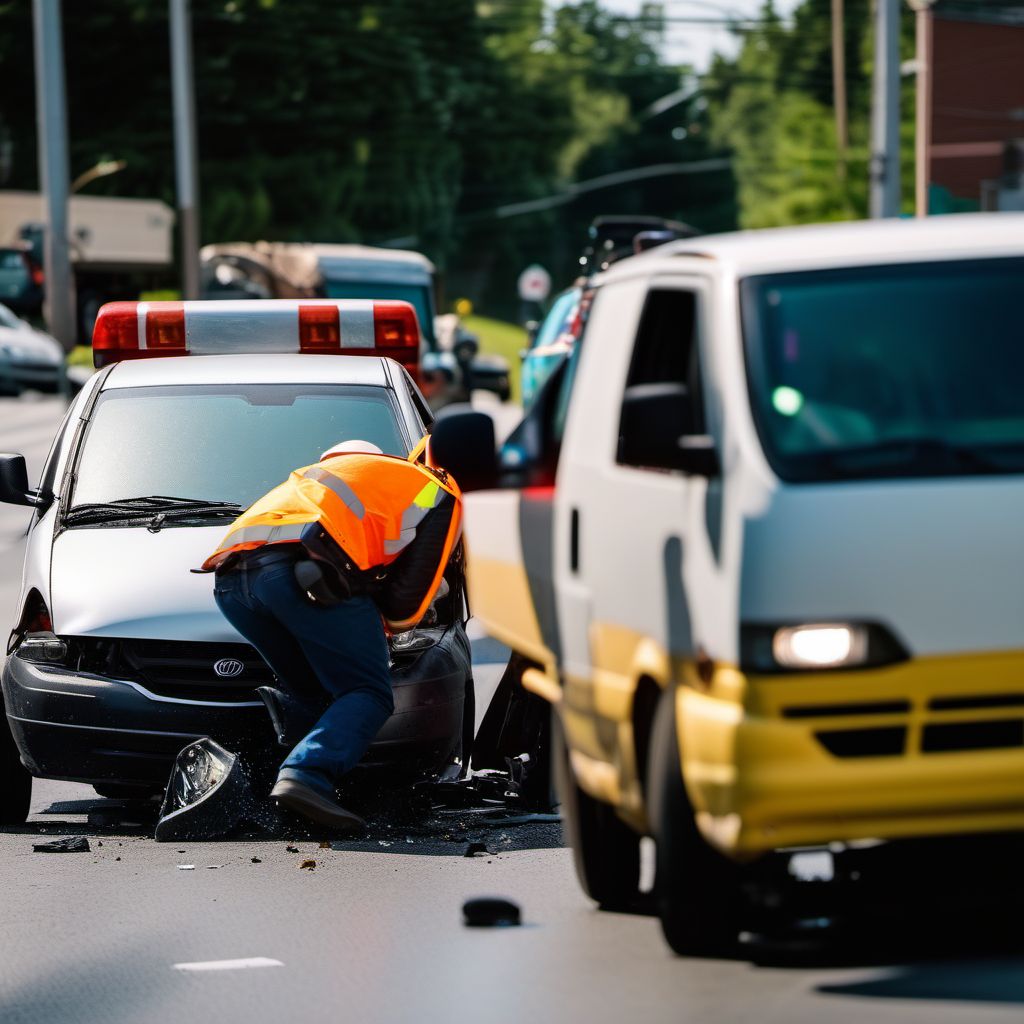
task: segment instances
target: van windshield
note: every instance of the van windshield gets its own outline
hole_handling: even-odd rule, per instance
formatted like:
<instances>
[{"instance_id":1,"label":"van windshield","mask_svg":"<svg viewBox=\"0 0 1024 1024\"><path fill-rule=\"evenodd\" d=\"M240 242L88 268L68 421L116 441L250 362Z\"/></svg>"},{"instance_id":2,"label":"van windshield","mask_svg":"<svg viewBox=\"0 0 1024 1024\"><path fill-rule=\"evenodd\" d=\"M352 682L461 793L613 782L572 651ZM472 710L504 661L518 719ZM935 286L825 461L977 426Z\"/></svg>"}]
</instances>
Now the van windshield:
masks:
<instances>
[{"instance_id":1,"label":"van windshield","mask_svg":"<svg viewBox=\"0 0 1024 1024\"><path fill-rule=\"evenodd\" d=\"M782 480L803 481L1024 472L1024 320L1020 298L1024 278L1024 257L864 267L752 277L740 283L750 390L755 417L768 458Z\"/></svg>"},{"instance_id":2,"label":"van windshield","mask_svg":"<svg viewBox=\"0 0 1024 1024\"><path fill-rule=\"evenodd\" d=\"M433 306L430 287L426 285L405 284L371 280L352 280L330 277L325 277L325 297L333 299L370 299L408 302L414 307L422 334L432 343L434 339Z\"/></svg>"},{"instance_id":3,"label":"van windshield","mask_svg":"<svg viewBox=\"0 0 1024 1024\"><path fill-rule=\"evenodd\" d=\"M388 454L403 455L409 453L389 391L382 387L268 384L225 386L177 386L112 389L101 393L83 440L73 495L73 506L159 495L249 505L283 481L293 469L317 462L321 453L336 442L355 438L371 441Z\"/></svg>"}]
</instances>

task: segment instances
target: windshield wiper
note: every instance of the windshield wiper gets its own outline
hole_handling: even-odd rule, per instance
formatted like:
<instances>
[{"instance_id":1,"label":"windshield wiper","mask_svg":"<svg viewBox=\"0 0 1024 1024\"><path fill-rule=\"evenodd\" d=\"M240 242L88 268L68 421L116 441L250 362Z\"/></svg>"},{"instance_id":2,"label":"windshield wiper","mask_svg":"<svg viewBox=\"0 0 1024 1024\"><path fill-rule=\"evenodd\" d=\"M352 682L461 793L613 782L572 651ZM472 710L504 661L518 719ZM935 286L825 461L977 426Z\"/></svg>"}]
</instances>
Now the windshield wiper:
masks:
<instances>
[{"instance_id":1,"label":"windshield wiper","mask_svg":"<svg viewBox=\"0 0 1024 1024\"><path fill-rule=\"evenodd\" d=\"M1020 468L1007 467L973 446L961 445L936 437L909 437L889 439L865 445L822 450L808 455L808 468L827 474L827 478L835 479L865 477L946 475L1020 472Z\"/></svg>"},{"instance_id":2,"label":"windshield wiper","mask_svg":"<svg viewBox=\"0 0 1024 1024\"><path fill-rule=\"evenodd\" d=\"M237 503L156 495L152 496L120 499L110 502L80 504L71 508L65 516L65 524L71 526L140 520L163 521L169 518L208 518L237 517L244 508Z\"/></svg>"}]
</instances>

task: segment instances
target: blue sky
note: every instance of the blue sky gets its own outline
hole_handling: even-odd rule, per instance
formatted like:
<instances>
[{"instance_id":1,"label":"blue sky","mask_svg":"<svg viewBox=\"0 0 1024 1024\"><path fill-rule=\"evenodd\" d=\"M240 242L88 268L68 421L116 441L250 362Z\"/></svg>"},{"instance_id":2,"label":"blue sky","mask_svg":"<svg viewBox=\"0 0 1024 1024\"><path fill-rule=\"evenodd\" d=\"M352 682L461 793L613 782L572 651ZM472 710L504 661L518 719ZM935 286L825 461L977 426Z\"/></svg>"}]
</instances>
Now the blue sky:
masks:
<instances>
[{"instance_id":1,"label":"blue sky","mask_svg":"<svg viewBox=\"0 0 1024 1024\"><path fill-rule=\"evenodd\" d=\"M670 24L668 32L667 58L674 61L689 63L702 72L707 66L714 52L735 52L735 38L721 26L704 24ZM763 0L661 0L668 16L713 19L734 15L742 18L756 16L763 5ZM638 14L646 0L602 0L603 6L630 15ZM776 9L783 15L789 14L800 0L776 0Z\"/></svg>"}]
</instances>

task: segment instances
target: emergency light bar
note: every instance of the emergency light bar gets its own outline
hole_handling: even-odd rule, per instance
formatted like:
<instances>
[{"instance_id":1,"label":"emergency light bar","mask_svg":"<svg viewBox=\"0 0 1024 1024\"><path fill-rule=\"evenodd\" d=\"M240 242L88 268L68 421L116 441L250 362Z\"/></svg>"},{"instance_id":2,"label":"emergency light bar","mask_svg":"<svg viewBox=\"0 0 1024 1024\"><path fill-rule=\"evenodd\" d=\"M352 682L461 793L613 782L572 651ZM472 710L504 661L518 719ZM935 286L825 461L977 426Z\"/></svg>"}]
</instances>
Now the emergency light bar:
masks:
<instances>
[{"instance_id":1,"label":"emergency light bar","mask_svg":"<svg viewBox=\"0 0 1024 1024\"><path fill-rule=\"evenodd\" d=\"M217 300L211 301L114 302L101 306L93 330L93 359L97 369L121 360L154 357L215 354L301 353L374 355L395 359L415 375L418 368L420 349L420 330L414 307L407 302L366 300Z\"/></svg>"}]
</instances>

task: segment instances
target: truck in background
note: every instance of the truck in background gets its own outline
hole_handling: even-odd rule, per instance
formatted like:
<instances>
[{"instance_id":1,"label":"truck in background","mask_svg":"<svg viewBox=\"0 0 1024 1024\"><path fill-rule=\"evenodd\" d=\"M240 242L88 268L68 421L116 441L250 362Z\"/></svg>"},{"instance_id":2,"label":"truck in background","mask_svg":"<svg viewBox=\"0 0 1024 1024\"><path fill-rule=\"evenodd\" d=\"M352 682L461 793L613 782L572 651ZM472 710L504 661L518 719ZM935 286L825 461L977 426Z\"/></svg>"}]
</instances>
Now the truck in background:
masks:
<instances>
[{"instance_id":1,"label":"truck in background","mask_svg":"<svg viewBox=\"0 0 1024 1024\"><path fill-rule=\"evenodd\" d=\"M437 276L435 266L423 253L360 245L267 242L210 244L201 250L203 299L304 298L329 298L395 300L410 302L417 312L423 336L420 384L432 405L438 407L452 401L466 400L474 388L493 392L504 401L510 396L510 373L507 361L500 357L479 352L477 340L452 322L452 315L437 316Z\"/></svg>"},{"instance_id":2,"label":"truck in background","mask_svg":"<svg viewBox=\"0 0 1024 1024\"><path fill-rule=\"evenodd\" d=\"M160 200L97 196L72 196L69 201L71 259L76 295L77 341L89 340L97 312L106 301L136 298L141 292L169 285L173 264L174 210ZM30 266L38 269L34 307L23 311L36 315L45 296L45 282L41 275L43 237L47 215L41 194L23 191L0 191L0 246L25 250Z\"/></svg>"}]
</instances>

